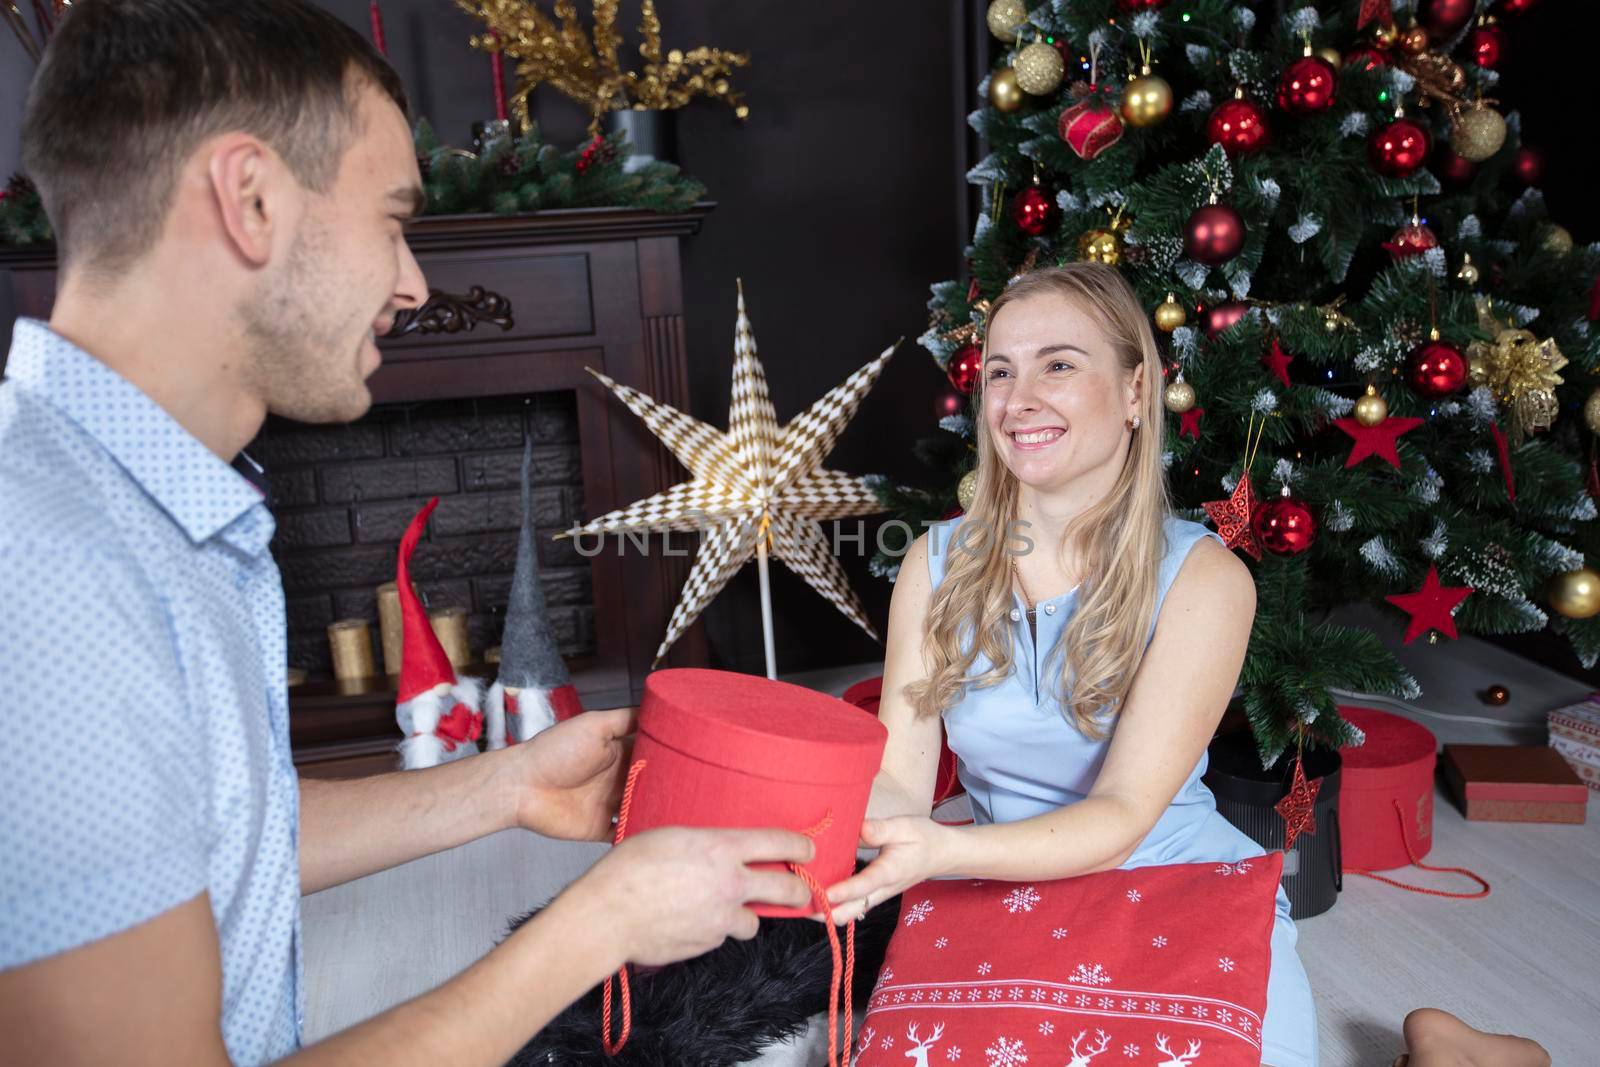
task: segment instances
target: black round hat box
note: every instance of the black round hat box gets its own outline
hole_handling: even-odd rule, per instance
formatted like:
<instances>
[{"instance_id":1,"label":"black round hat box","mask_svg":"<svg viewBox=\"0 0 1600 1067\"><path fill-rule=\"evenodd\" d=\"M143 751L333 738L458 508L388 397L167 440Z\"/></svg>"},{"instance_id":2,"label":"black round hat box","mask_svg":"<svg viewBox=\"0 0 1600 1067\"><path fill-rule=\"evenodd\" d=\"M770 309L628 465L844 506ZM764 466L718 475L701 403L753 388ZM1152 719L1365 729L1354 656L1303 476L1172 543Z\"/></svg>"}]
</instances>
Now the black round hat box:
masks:
<instances>
[{"instance_id":1,"label":"black round hat box","mask_svg":"<svg viewBox=\"0 0 1600 1067\"><path fill-rule=\"evenodd\" d=\"M1251 731L1245 730L1219 735L1209 747L1208 770L1202 779L1215 796L1218 812L1265 850L1283 850L1285 823L1274 807L1287 793L1293 781L1294 751L1290 751L1271 768L1263 770ZM1323 779L1314 806L1315 834L1298 834L1293 848L1285 852L1282 884L1291 903L1291 914L1296 920L1320 914L1333 906L1342 887L1341 855L1339 840L1338 805L1341 759L1335 749L1307 749L1303 756L1305 777Z\"/></svg>"}]
</instances>

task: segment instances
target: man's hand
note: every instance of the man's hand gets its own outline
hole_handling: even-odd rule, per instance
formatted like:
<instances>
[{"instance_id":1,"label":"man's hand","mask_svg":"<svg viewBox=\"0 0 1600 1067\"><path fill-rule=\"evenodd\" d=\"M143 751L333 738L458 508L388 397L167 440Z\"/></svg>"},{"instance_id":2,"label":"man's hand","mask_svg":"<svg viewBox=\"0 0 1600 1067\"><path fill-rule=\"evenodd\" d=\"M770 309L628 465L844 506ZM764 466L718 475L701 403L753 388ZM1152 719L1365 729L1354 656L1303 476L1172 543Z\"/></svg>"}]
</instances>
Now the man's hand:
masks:
<instances>
[{"instance_id":1,"label":"man's hand","mask_svg":"<svg viewBox=\"0 0 1600 1067\"><path fill-rule=\"evenodd\" d=\"M509 747L501 757L508 768L516 824L548 837L575 840L606 840L612 835L612 816L616 813L629 766L636 709L587 712L546 729L528 741Z\"/></svg>"},{"instance_id":2,"label":"man's hand","mask_svg":"<svg viewBox=\"0 0 1600 1067\"><path fill-rule=\"evenodd\" d=\"M751 870L750 863L808 863L815 855L814 843L804 835L782 830L663 828L628 837L564 892L550 908L570 912L564 920L586 923L615 937L613 964L663 965L695 957L719 946L729 936L748 941L758 930L758 917L746 906L752 902L802 908L810 903L810 891L801 879L788 871Z\"/></svg>"}]
</instances>

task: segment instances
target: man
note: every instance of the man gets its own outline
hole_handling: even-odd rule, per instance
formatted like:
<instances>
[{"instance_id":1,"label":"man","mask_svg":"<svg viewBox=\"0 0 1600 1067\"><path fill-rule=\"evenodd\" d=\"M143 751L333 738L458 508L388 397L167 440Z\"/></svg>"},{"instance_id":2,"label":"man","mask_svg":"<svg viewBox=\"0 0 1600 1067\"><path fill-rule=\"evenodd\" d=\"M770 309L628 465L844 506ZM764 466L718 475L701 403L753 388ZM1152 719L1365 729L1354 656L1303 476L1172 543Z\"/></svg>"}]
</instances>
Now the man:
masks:
<instances>
[{"instance_id":1,"label":"man","mask_svg":"<svg viewBox=\"0 0 1600 1067\"><path fill-rule=\"evenodd\" d=\"M559 1010L626 961L662 965L756 932L751 900L800 905L809 897L800 879L746 864L809 860L812 844L795 833L669 830L630 838L488 956L443 987L302 1052L298 897L513 825L564 838L605 838L627 760L628 712L590 712L516 747L433 769L348 782L296 782L287 741L284 594L267 546L274 526L259 494L229 466L269 412L309 422L355 419L371 403L365 380L381 363L375 339L427 293L403 230L424 200L397 78L357 34L303 0L79 0L57 31L32 84L23 131L24 166L40 188L59 240L59 292L50 323L19 322L0 397L0 715L8 734L0 763L0 1062L33 1064L334 1062L500 1064Z\"/></svg>"}]
</instances>

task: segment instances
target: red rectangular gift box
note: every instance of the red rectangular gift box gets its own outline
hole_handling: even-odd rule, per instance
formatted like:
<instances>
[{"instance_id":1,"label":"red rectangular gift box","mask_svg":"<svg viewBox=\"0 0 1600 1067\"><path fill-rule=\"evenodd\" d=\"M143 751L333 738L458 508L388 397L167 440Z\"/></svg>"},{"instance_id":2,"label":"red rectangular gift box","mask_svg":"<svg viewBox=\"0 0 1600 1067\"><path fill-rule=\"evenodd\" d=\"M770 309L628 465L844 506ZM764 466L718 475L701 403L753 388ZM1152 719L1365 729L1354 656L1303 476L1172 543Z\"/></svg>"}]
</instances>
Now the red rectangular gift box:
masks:
<instances>
[{"instance_id":1,"label":"red rectangular gift box","mask_svg":"<svg viewBox=\"0 0 1600 1067\"><path fill-rule=\"evenodd\" d=\"M1455 799L1468 820L1582 824L1585 820L1588 789L1558 752L1546 746L1446 745L1443 750L1442 769Z\"/></svg>"},{"instance_id":2,"label":"red rectangular gift box","mask_svg":"<svg viewBox=\"0 0 1600 1067\"><path fill-rule=\"evenodd\" d=\"M1571 767L1591 790L1600 791L1600 693L1581 703L1550 711L1547 718L1550 747L1561 753Z\"/></svg>"}]
</instances>

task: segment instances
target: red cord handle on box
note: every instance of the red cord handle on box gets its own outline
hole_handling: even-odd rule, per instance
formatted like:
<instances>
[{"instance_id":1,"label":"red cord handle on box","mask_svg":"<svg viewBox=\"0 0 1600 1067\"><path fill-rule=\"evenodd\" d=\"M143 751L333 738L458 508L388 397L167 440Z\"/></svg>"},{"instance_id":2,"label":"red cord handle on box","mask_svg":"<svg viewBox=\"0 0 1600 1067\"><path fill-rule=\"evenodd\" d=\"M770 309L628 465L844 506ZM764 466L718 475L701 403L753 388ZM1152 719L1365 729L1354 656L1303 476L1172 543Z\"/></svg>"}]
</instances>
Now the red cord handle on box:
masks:
<instances>
[{"instance_id":1,"label":"red cord handle on box","mask_svg":"<svg viewBox=\"0 0 1600 1067\"><path fill-rule=\"evenodd\" d=\"M1481 889L1471 893L1446 891L1408 884L1373 872L1369 870L1346 867L1343 873L1360 875L1396 887L1419 893L1454 899L1478 899L1488 896L1491 891L1490 884L1474 872L1461 867L1442 867L1426 865L1418 858L1406 833L1406 822L1404 813L1399 801L1392 801L1399 821L1401 837L1409 859L1414 866L1427 871L1461 874L1477 882Z\"/></svg>"},{"instance_id":2,"label":"red cord handle on box","mask_svg":"<svg viewBox=\"0 0 1600 1067\"><path fill-rule=\"evenodd\" d=\"M833 921L833 912L824 887L802 866L790 863L789 867L811 890L814 904L823 915L832 957L829 1009L829 1067L844 1067L848 1062L852 1041L853 1017L852 994L855 953L855 922L848 923L844 956L842 962L839 937ZM621 1029L615 1041L611 1039L613 1007L612 977L608 976L603 988L602 1007L602 1047L606 1056L615 1057L625 1046L631 1033L631 999L626 964L616 976L621 990ZM619 809L617 828L613 844L620 844L625 836L631 802L639 775L646 765L647 760L638 760L630 768ZM803 832L805 836L814 838L831 826L833 819L830 811L819 823ZM842 1060L838 1040L838 1020L841 998L845 1022Z\"/></svg>"}]
</instances>

